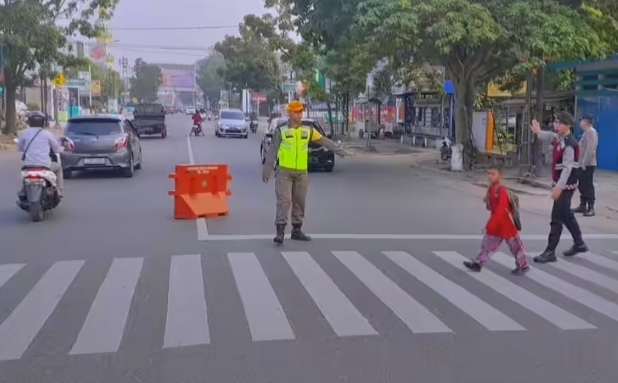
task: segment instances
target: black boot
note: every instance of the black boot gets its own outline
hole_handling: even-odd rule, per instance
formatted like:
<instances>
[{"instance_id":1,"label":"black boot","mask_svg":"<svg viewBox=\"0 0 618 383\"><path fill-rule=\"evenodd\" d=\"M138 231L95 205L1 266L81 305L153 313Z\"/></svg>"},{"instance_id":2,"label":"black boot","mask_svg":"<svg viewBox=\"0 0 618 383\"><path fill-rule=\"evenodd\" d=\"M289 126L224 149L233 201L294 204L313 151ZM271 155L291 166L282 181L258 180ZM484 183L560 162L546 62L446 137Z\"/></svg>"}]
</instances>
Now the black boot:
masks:
<instances>
[{"instance_id":1,"label":"black boot","mask_svg":"<svg viewBox=\"0 0 618 383\"><path fill-rule=\"evenodd\" d=\"M284 240L285 230L286 224L276 224L276 235L273 239L273 242L278 244L282 244Z\"/></svg>"},{"instance_id":2,"label":"black boot","mask_svg":"<svg viewBox=\"0 0 618 383\"><path fill-rule=\"evenodd\" d=\"M475 261L464 261L463 264L468 270L476 272L480 272L482 270L482 266L478 263Z\"/></svg>"},{"instance_id":3,"label":"black boot","mask_svg":"<svg viewBox=\"0 0 618 383\"><path fill-rule=\"evenodd\" d=\"M537 256L533 258L534 262L539 263L545 263L556 262L557 260L556 256L554 251L545 250L544 252Z\"/></svg>"},{"instance_id":4,"label":"black boot","mask_svg":"<svg viewBox=\"0 0 618 383\"><path fill-rule=\"evenodd\" d=\"M291 239L293 240L306 241L311 241L311 237L303 233L301 229L302 225L303 224L293 224L293 228L291 234Z\"/></svg>"},{"instance_id":5,"label":"black boot","mask_svg":"<svg viewBox=\"0 0 618 383\"><path fill-rule=\"evenodd\" d=\"M588 205L586 210L583 215L585 217L591 217L595 216L594 203L594 202L590 201L592 202L588 202Z\"/></svg>"},{"instance_id":6,"label":"black boot","mask_svg":"<svg viewBox=\"0 0 618 383\"><path fill-rule=\"evenodd\" d=\"M574 256L578 254L587 252L589 250L586 244L582 243L577 245L573 245L570 249L563 252L563 255L569 257Z\"/></svg>"},{"instance_id":7,"label":"black boot","mask_svg":"<svg viewBox=\"0 0 618 383\"><path fill-rule=\"evenodd\" d=\"M580 197L580 205L575 209L573 209L573 213L584 213L588 210L586 200Z\"/></svg>"}]
</instances>

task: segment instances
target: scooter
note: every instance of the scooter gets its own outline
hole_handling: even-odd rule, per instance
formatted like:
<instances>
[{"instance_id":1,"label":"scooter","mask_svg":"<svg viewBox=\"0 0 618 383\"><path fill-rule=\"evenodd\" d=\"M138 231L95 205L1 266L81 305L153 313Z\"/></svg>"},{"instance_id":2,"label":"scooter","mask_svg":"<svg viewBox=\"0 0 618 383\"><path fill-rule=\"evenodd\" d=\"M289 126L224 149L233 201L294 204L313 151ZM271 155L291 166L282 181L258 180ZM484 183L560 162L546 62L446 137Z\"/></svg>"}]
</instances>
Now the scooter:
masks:
<instances>
[{"instance_id":1,"label":"scooter","mask_svg":"<svg viewBox=\"0 0 618 383\"><path fill-rule=\"evenodd\" d=\"M200 135L204 136L205 135L200 125L198 124L194 124L192 127L190 134L191 135L199 136Z\"/></svg>"},{"instance_id":2,"label":"scooter","mask_svg":"<svg viewBox=\"0 0 618 383\"><path fill-rule=\"evenodd\" d=\"M258 126L258 122L256 121L251 121L250 125L250 129L252 133L256 133L257 131Z\"/></svg>"},{"instance_id":3,"label":"scooter","mask_svg":"<svg viewBox=\"0 0 618 383\"><path fill-rule=\"evenodd\" d=\"M22 184L22 188L18 194L17 206L28 213L32 222L39 222L43 220L45 212L55 209L59 204L61 199L57 187L57 181L56 176L50 169L43 167L23 167L21 172ZM60 166L60 156L57 154L50 154L52 162L57 162Z\"/></svg>"},{"instance_id":4,"label":"scooter","mask_svg":"<svg viewBox=\"0 0 618 383\"><path fill-rule=\"evenodd\" d=\"M442 161L446 161L450 159L451 159L452 153L452 142L449 137L445 136L444 136L442 141L442 145L440 149L440 152Z\"/></svg>"}]
</instances>

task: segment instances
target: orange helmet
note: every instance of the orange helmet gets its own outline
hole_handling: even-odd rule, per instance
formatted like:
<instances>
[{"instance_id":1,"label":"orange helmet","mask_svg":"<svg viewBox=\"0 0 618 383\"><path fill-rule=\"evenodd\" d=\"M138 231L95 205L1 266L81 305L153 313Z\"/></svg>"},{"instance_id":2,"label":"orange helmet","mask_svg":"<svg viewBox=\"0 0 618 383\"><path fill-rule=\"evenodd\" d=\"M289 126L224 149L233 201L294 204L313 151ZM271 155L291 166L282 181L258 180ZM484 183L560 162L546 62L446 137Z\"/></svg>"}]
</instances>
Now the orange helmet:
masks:
<instances>
[{"instance_id":1,"label":"orange helmet","mask_svg":"<svg viewBox=\"0 0 618 383\"><path fill-rule=\"evenodd\" d=\"M302 113L304 110L304 106L301 101L296 100L294 100L290 102L287 107L287 111L291 113Z\"/></svg>"}]
</instances>

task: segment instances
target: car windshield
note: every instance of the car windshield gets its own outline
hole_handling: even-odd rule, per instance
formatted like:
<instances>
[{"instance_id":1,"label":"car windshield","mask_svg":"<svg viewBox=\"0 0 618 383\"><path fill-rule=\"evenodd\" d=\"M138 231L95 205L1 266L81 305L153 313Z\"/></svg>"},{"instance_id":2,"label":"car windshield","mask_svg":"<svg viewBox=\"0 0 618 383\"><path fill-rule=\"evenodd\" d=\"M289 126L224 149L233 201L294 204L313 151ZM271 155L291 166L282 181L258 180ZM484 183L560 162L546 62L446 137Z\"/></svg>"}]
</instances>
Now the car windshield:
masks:
<instances>
[{"instance_id":1,"label":"car windshield","mask_svg":"<svg viewBox=\"0 0 618 383\"><path fill-rule=\"evenodd\" d=\"M239 111L222 111L220 115L220 119L225 120L235 120L244 121L245 117L243 113Z\"/></svg>"},{"instance_id":2,"label":"car windshield","mask_svg":"<svg viewBox=\"0 0 618 383\"><path fill-rule=\"evenodd\" d=\"M71 121L67 124L66 131L67 133L78 134L102 136L109 135L118 134L123 131L119 122L114 120L85 120L83 121Z\"/></svg>"}]
</instances>

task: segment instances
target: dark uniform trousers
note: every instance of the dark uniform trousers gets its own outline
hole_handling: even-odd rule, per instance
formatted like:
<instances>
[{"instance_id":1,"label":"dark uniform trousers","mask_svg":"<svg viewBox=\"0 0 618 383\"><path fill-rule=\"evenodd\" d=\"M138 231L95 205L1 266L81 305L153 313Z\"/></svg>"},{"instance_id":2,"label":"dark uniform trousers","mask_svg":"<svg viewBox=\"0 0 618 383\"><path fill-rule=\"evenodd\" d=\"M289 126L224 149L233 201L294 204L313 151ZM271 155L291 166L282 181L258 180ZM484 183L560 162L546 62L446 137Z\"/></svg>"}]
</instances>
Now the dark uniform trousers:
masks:
<instances>
[{"instance_id":1,"label":"dark uniform trousers","mask_svg":"<svg viewBox=\"0 0 618 383\"><path fill-rule=\"evenodd\" d=\"M576 246L584 245L581 230L572 210L571 209L571 204L574 193L574 189L564 189L558 199L554 201L551 213L550 232L548 239L547 251L555 251L559 243L563 228L564 225L570 233Z\"/></svg>"},{"instance_id":2,"label":"dark uniform trousers","mask_svg":"<svg viewBox=\"0 0 618 383\"><path fill-rule=\"evenodd\" d=\"M583 205L587 203L594 204L595 200L595 190L593 180L594 173L596 166L587 166L585 170L580 170L579 178L579 182L578 189L580 194L581 200L581 204Z\"/></svg>"}]
</instances>

